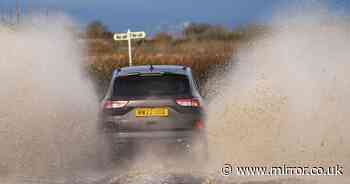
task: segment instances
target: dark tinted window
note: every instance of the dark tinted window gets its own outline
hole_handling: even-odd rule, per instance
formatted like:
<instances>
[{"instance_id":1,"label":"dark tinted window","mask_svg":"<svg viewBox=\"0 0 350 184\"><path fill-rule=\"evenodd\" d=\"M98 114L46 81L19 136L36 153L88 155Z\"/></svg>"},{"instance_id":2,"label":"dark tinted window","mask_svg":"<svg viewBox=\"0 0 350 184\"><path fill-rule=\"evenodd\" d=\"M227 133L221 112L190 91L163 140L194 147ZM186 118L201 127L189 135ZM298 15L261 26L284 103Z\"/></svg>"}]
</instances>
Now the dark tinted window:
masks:
<instances>
[{"instance_id":1,"label":"dark tinted window","mask_svg":"<svg viewBox=\"0 0 350 184\"><path fill-rule=\"evenodd\" d=\"M170 75L148 76L137 75L135 76L129 76L116 78L114 85L114 92L113 97L122 97L129 96L127 97L154 96L163 96L174 95L189 94L190 92L189 80L188 80L187 76L183 75Z\"/></svg>"}]
</instances>

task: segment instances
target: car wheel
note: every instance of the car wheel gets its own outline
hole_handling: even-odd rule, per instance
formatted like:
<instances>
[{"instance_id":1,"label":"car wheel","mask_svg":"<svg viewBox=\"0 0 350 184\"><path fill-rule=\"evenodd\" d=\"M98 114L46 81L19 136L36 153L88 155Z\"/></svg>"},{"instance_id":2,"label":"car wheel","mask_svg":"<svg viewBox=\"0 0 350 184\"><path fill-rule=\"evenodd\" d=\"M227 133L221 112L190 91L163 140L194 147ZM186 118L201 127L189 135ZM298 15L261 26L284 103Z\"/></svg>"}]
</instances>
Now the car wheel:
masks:
<instances>
[{"instance_id":1,"label":"car wheel","mask_svg":"<svg viewBox=\"0 0 350 184\"><path fill-rule=\"evenodd\" d=\"M99 165L100 166L104 168L111 166L112 163L113 165L114 159L114 150L113 146L112 137L110 134L106 133L101 133L103 134L100 134L97 151L97 154Z\"/></svg>"},{"instance_id":2,"label":"car wheel","mask_svg":"<svg viewBox=\"0 0 350 184\"><path fill-rule=\"evenodd\" d=\"M208 162L209 156L208 148L208 144L206 139L202 139L200 140L196 140L191 144L189 152L190 152L190 157L195 163L200 165L204 165Z\"/></svg>"}]
</instances>

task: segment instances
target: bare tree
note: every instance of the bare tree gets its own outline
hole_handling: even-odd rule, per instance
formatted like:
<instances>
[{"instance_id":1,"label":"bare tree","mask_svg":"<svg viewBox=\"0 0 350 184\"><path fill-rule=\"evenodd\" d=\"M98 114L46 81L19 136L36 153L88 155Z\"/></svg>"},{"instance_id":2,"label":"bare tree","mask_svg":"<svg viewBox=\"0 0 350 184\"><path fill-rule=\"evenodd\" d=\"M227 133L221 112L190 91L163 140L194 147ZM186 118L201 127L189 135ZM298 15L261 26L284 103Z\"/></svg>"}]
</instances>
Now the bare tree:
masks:
<instances>
[{"instance_id":1,"label":"bare tree","mask_svg":"<svg viewBox=\"0 0 350 184\"><path fill-rule=\"evenodd\" d=\"M16 0L16 23L19 24L20 22L20 9L19 0Z\"/></svg>"},{"instance_id":2,"label":"bare tree","mask_svg":"<svg viewBox=\"0 0 350 184\"><path fill-rule=\"evenodd\" d=\"M2 23L2 25L5 21L5 13L3 8L2 7L0 11L0 15L1 19L0 17L0 23Z\"/></svg>"}]
</instances>

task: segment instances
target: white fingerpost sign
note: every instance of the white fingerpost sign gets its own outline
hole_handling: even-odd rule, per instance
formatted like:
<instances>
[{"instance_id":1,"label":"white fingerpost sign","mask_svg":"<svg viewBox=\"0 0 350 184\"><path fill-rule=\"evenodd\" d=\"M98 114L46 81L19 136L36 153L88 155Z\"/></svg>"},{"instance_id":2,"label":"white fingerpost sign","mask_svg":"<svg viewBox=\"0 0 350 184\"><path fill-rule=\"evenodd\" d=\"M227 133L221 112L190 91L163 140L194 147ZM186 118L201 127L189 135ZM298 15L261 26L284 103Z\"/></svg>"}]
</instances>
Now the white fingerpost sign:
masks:
<instances>
[{"instance_id":1,"label":"white fingerpost sign","mask_svg":"<svg viewBox=\"0 0 350 184\"><path fill-rule=\"evenodd\" d=\"M128 41L129 59L129 66L132 66L132 55L131 40L134 39L142 39L146 37L146 33L144 32L131 32L129 29L127 33L115 33L114 36L114 40L117 41Z\"/></svg>"}]
</instances>

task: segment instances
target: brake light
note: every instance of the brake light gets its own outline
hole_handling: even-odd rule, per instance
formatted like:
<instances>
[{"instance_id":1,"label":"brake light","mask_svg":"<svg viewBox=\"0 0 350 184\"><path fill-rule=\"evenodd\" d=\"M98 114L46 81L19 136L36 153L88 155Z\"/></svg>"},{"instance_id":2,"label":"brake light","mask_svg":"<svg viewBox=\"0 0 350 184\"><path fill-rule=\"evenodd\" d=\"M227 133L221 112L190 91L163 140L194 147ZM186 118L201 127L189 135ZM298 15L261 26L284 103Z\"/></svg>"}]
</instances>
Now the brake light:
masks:
<instances>
[{"instance_id":1,"label":"brake light","mask_svg":"<svg viewBox=\"0 0 350 184\"><path fill-rule=\"evenodd\" d=\"M128 101L106 101L104 104L104 109L112 109L125 107L128 103Z\"/></svg>"},{"instance_id":2,"label":"brake light","mask_svg":"<svg viewBox=\"0 0 350 184\"><path fill-rule=\"evenodd\" d=\"M204 121L198 120L200 121L196 121L195 126L196 129L203 129L205 126L203 122Z\"/></svg>"},{"instance_id":3,"label":"brake light","mask_svg":"<svg viewBox=\"0 0 350 184\"><path fill-rule=\"evenodd\" d=\"M176 103L181 106L192 107L199 107L200 105L200 103L198 99L178 99L177 98Z\"/></svg>"}]
</instances>

